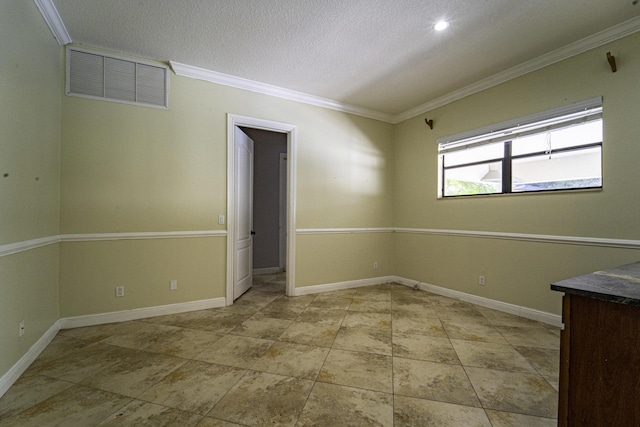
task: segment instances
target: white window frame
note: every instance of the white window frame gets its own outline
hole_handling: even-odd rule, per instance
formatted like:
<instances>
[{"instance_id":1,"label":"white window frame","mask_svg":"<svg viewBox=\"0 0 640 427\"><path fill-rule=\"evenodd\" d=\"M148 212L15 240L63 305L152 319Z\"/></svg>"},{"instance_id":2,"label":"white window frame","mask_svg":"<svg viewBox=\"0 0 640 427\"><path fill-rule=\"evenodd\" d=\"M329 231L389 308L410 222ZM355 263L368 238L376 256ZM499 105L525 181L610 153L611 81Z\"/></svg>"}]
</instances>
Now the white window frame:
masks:
<instances>
[{"instance_id":1,"label":"white window frame","mask_svg":"<svg viewBox=\"0 0 640 427\"><path fill-rule=\"evenodd\" d=\"M602 118L602 97L596 97L587 100L522 117L502 122L465 132L437 139L438 149L438 181L437 198L444 198L468 197L473 195L444 196L444 155L455 151L487 144L509 141L517 137L527 136L549 130L555 129ZM581 188L553 190L544 190L528 192L503 192L479 194L480 196L545 193L551 191L569 191L584 190ZM602 186L594 188L601 190ZM602 147L602 141L598 144ZM513 160L509 157L509 163Z\"/></svg>"}]
</instances>

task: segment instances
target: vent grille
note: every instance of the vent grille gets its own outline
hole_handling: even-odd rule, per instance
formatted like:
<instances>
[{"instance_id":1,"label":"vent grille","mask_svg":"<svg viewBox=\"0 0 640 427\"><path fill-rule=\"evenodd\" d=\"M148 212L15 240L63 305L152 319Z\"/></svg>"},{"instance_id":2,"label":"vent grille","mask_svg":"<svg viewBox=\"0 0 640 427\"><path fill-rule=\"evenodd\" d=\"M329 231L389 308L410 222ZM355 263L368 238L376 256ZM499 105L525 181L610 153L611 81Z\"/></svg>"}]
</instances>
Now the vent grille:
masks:
<instances>
[{"instance_id":1,"label":"vent grille","mask_svg":"<svg viewBox=\"0 0 640 427\"><path fill-rule=\"evenodd\" d=\"M67 95L86 97L168 109L168 71L166 67L144 63L74 48L67 47Z\"/></svg>"}]
</instances>

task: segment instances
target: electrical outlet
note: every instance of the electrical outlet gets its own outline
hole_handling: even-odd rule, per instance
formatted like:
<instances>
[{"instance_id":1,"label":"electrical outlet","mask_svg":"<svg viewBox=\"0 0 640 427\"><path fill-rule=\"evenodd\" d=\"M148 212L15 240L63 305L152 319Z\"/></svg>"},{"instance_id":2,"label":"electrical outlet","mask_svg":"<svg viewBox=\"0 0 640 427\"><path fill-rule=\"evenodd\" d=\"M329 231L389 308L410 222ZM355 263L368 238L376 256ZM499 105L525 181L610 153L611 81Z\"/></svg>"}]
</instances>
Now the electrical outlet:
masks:
<instances>
[{"instance_id":1,"label":"electrical outlet","mask_svg":"<svg viewBox=\"0 0 640 427\"><path fill-rule=\"evenodd\" d=\"M116 297L124 297L124 286L119 286L117 287L116 288Z\"/></svg>"},{"instance_id":2,"label":"electrical outlet","mask_svg":"<svg viewBox=\"0 0 640 427\"><path fill-rule=\"evenodd\" d=\"M486 285L485 284L485 276L481 275L479 277L478 284L482 286Z\"/></svg>"},{"instance_id":3,"label":"electrical outlet","mask_svg":"<svg viewBox=\"0 0 640 427\"><path fill-rule=\"evenodd\" d=\"M170 281L170 290L173 291L177 290L177 279L176 281L175 279Z\"/></svg>"},{"instance_id":4,"label":"electrical outlet","mask_svg":"<svg viewBox=\"0 0 640 427\"><path fill-rule=\"evenodd\" d=\"M373 265L373 269L376 270L377 270L379 266L378 263L379 262L374 262Z\"/></svg>"},{"instance_id":5,"label":"electrical outlet","mask_svg":"<svg viewBox=\"0 0 640 427\"><path fill-rule=\"evenodd\" d=\"M22 337L25 333L25 324L24 320L21 320L19 323L19 336Z\"/></svg>"}]
</instances>

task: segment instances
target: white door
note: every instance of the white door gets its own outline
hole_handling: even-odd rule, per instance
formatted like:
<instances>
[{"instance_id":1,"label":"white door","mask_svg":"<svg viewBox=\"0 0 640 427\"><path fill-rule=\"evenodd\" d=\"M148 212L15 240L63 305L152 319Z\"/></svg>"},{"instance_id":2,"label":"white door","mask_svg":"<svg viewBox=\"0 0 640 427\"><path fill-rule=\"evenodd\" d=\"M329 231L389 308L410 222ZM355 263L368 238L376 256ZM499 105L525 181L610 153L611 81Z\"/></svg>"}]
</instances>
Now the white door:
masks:
<instances>
[{"instance_id":1,"label":"white door","mask_svg":"<svg viewBox=\"0 0 640 427\"><path fill-rule=\"evenodd\" d=\"M252 244L253 238L252 234L253 220L253 176L254 154L254 142L236 125L235 130L235 142L234 147L235 169L235 231L234 235L235 243L233 295L235 300L248 290L252 285L252 257L253 251Z\"/></svg>"}]
</instances>

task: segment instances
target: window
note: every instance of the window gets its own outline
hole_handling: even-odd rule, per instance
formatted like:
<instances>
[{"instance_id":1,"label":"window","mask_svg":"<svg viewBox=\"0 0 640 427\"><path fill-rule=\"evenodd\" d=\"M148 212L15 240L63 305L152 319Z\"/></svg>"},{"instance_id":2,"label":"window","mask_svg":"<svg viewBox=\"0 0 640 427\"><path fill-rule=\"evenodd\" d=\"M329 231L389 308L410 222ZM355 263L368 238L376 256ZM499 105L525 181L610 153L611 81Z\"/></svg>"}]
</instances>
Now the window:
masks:
<instances>
[{"instance_id":1,"label":"window","mask_svg":"<svg viewBox=\"0 0 640 427\"><path fill-rule=\"evenodd\" d=\"M439 162L438 197L518 193L602 188L602 144L603 138L602 97L579 103L438 140Z\"/></svg>"}]
</instances>

